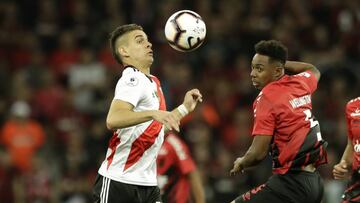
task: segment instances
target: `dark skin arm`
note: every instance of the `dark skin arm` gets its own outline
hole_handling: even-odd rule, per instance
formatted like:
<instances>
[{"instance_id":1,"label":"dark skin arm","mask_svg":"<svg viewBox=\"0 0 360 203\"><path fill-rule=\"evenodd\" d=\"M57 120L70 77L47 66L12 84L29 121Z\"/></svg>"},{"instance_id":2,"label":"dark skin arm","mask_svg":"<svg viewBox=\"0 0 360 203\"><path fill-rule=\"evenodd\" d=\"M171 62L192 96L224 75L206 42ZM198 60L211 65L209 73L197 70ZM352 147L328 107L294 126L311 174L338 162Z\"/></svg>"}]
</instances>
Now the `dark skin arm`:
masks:
<instances>
[{"instance_id":1,"label":"dark skin arm","mask_svg":"<svg viewBox=\"0 0 360 203\"><path fill-rule=\"evenodd\" d=\"M339 180L345 179L349 179L351 176L352 169L353 155L354 151L353 150L353 146L352 142L348 137L348 142L340 162L334 166L333 171L333 175L335 179L341 179Z\"/></svg>"},{"instance_id":2,"label":"dark skin arm","mask_svg":"<svg viewBox=\"0 0 360 203\"><path fill-rule=\"evenodd\" d=\"M245 169L256 165L263 160L266 156L268 152L269 148L272 138L272 136L266 135L256 135L254 138L252 143L245 155L236 159L233 169L230 171L230 175L233 176L239 173L243 173Z\"/></svg>"},{"instance_id":3,"label":"dark skin arm","mask_svg":"<svg viewBox=\"0 0 360 203\"><path fill-rule=\"evenodd\" d=\"M295 61L286 61L285 66L284 65L285 70L295 74L307 71L309 70L314 74L318 81L319 81L321 74L320 72L314 65L307 63Z\"/></svg>"}]
</instances>

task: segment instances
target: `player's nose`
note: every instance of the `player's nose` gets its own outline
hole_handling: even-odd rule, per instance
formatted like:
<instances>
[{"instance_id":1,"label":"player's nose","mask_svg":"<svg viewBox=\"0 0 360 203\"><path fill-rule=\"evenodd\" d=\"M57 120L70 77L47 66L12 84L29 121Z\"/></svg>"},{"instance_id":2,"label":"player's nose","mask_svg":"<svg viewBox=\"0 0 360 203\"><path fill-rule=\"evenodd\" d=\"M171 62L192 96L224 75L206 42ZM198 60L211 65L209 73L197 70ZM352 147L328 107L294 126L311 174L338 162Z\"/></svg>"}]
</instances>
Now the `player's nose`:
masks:
<instances>
[{"instance_id":1,"label":"player's nose","mask_svg":"<svg viewBox=\"0 0 360 203\"><path fill-rule=\"evenodd\" d=\"M147 46L146 44L147 48L152 48L152 42L151 44L148 40Z\"/></svg>"},{"instance_id":2,"label":"player's nose","mask_svg":"<svg viewBox=\"0 0 360 203\"><path fill-rule=\"evenodd\" d=\"M250 73L250 76L253 77L251 78L256 77L256 74L253 68Z\"/></svg>"}]
</instances>

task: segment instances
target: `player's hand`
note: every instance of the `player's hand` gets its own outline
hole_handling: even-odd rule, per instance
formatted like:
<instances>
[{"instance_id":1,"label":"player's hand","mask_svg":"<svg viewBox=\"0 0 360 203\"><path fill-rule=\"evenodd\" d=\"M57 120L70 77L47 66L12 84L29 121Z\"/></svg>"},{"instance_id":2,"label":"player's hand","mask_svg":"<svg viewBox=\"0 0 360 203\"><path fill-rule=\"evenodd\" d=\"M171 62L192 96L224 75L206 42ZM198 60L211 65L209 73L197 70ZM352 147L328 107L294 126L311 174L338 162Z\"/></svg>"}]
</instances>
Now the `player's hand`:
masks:
<instances>
[{"instance_id":1,"label":"player's hand","mask_svg":"<svg viewBox=\"0 0 360 203\"><path fill-rule=\"evenodd\" d=\"M183 103L189 112L192 112L195 108L198 102L202 102L202 96L199 90L197 89L191 89L193 90L189 90L185 95Z\"/></svg>"},{"instance_id":2,"label":"player's hand","mask_svg":"<svg viewBox=\"0 0 360 203\"><path fill-rule=\"evenodd\" d=\"M241 157L237 158L234 162L234 165L232 170L230 172L230 176L234 176L240 173L243 173L244 171L244 169L242 165L241 165L243 157Z\"/></svg>"},{"instance_id":3,"label":"player's hand","mask_svg":"<svg viewBox=\"0 0 360 203\"><path fill-rule=\"evenodd\" d=\"M178 132L179 132L180 128L179 129L180 124L180 120L179 119L176 115L172 113L167 111L163 111L159 110L160 111L155 111L153 115L153 119L165 125L166 130L174 130Z\"/></svg>"},{"instance_id":4,"label":"player's hand","mask_svg":"<svg viewBox=\"0 0 360 203\"><path fill-rule=\"evenodd\" d=\"M352 171L348 169L348 166L345 160L341 160L339 163L334 166L333 171L333 175L335 179L340 179L338 180L347 179L351 176L350 171Z\"/></svg>"}]
</instances>

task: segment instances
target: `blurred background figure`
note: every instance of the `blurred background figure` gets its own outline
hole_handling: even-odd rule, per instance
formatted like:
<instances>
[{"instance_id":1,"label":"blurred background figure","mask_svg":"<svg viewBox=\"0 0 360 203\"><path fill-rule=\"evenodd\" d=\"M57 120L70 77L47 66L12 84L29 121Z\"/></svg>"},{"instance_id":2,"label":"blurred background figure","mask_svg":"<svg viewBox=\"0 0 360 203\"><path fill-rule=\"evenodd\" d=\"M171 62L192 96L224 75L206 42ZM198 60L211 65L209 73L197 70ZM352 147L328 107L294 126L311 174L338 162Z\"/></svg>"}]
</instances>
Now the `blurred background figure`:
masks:
<instances>
[{"instance_id":1,"label":"blurred background figure","mask_svg":"<svg viewBox=\"0 0 360 203\"><path fill-rule=\"evenodd\" d=\"M45 135L44 130L42 125L36 121L31 119L30 116L31 110L29 105L24 101L17 101L12 104L10 111L10 117L8 121L6 121L1 131L1 142L11 157L11 161L15 169L20 173L24 174L29 172L32 168L32 164L33 158L38 150L44 143Z\"/></svg>"},{"instance_id":2,"label":"blurred background figure","mask_svg":"<svg viewBox=\"0 0 360 203\"><path fill-rule=\"evenodd\" d=\"M190 154L188 147L174 132L169 132L165 135L165 139L157 158L157 163L158 181L162 196L162 201L165 203L187 203L191 202L198 203L205 203L205 195L202 181L200 175L193 159Z\"/></svg>"}]
</instances>

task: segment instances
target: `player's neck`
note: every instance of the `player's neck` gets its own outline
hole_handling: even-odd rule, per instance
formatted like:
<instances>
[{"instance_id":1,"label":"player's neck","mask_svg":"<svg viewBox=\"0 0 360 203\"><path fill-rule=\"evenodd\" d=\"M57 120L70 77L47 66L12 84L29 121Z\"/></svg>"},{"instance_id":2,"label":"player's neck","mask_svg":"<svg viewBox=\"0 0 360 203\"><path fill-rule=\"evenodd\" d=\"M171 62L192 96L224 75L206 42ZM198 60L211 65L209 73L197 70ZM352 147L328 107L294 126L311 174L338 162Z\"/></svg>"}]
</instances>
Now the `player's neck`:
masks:
<instances>
[{"instance_id":1,"label":"player's neck","mask_svg":"<svg viewBox=\"0 0 360 203\"><path fill-rule=\"evenodd\" d=\"M282 78L285 74L284 73L280 75L274 80L276 81Z\"/></svg>"}]
</instances>

